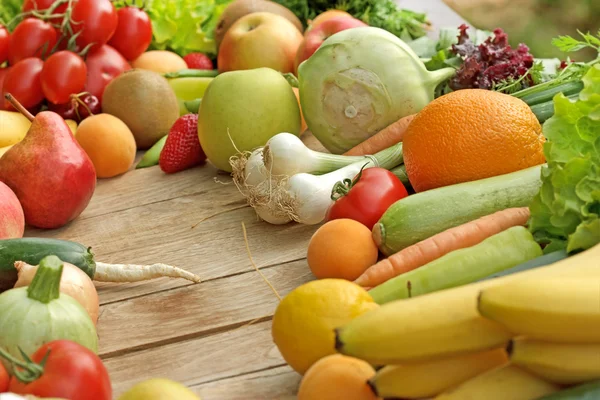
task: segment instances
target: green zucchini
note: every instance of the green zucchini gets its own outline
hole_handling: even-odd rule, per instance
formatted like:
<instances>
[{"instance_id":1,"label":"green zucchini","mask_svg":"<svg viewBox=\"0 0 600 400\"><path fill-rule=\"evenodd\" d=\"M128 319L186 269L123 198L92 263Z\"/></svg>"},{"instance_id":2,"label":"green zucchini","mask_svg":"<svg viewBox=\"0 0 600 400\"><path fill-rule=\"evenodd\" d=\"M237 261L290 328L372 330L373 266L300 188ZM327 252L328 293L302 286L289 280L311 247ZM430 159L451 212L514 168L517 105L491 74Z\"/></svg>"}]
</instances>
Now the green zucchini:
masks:
<instances>
[{"instance_id":1,"label":"green zucchini","mask_svg":"<svg viewBox=\"0 0 600 400\"><path fill-rule=\"evenodd\" d=\"M94 278L96 267L93 254L90 248L75 242L56 239L36 238L20 238L16 239L8 239L0 240L0 287L2 282L13 283L16 281L16 271L13 264L17 261L22 261L32 265L37 265L45 257L49 255L55 255L63 261L74 265L78 267L92 279Z\"/></svg>"},{"instance_id":2,"label":"green zucchini","mask_svg":"<svg viewBox=\"0 0 600 400\"><path fill-rule=\"evenodd\" d=\"M542 250L529 231L524 226L515 226L488 238L474 246L453 251L431 262L413 270L397 276L370 290L369 293L376 303L383 304L391 301L413 297L475 282L480 279L493 273L509 269L526 261L534 259L542 255Z\"/></svg>"},{"instance_id":3,"label":"green zucchini","mask_svg":"<svg viewBox=\"0 0 600 400\"><path fill-rule=\"evenodd\" d=\"M539 400L596 400L600 399L600 380L587 383L573 387L541 397Z\"/></svg>"},{"instance_id":4,"label":"green zucchini","mask_svg":"<svg viewBox=\"0 0 600 400\"><path fill-rule=\"evenodd\" d=\"M525 262L512 268L495 273L488 276L479 281L487 280L508 275L532 269L549 265L559 261L568 257L568 253L564 250L560 250L550 253L546 254L531 260Z\"/></svg>"},{"instance_id":5,"label":"green zucchini","mask_svg":"<svg viewBox=\"0 0 600 400\"><path fill-rule=\"evenodd\" d=\"M406 197L393 204L383 215L373 229L373 236L380 250L387 256L443 231L504 209L528 206L541 188L541 165L533 167L503 175L429 190Z\"/></svg>"}]
</instances>

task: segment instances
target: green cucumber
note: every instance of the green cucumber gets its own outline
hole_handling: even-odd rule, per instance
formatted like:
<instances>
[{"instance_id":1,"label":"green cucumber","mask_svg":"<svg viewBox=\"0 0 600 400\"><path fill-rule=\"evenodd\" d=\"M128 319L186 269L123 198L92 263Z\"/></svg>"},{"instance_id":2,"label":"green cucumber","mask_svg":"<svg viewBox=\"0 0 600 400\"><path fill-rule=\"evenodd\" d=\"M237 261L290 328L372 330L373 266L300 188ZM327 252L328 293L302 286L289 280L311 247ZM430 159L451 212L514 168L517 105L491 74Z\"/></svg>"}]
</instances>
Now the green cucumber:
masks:
<instances>
[{"instance_id":1,"label":"green cucumber","mask_svg":"<svg viewBox=\"0 0 600 400\"><path fill-rule=\"evenodd\" d=\"M387 256L443 231L508 208L528 206L541 188L541 165L533 167L503 175L429 190L406 197L393 204L383 215L373 229L373 236L380 250Z\"/></svg>"},{"instance_id":2,"label":"green cucumber","mask_svg":"<svg viewBox=\"0 0 600 400\"><path fill-rule=\"evenodd\" d=\"M493 273L506 270L529 260L535 259L543 254L541 247L535 240L527 228L520 226L515 226L488 238L474 246L453 251L433 261L418 268L395 277L369 291L369 293L376 303L383 304L392 301L426 294L475 282Z\"/></svg>"},{"instance_id":3,"label":"green cucumber","mask_svg":"<svg viewBox=\"0 0 600 400\"><path fill-rule=\"evenodd\" d=\"M559 261L568 257L568 253L564 250L560 250L550 253L546 254L531 260L525 262L512 268L496 273L490 275L480 280L480 281L487 280L508 275L532 269L549 265Z\"/></svg>"},{"instance_id":4,"label":"green cucumber","mask_svg":"<svg viewBox=\"0 0 600 400\"><path fill-rule=\"evenodd\" d=\"M596 400L600 399L600 380L598 380L573 387L541 397L539 400Z\"/></svg>"},{"instance_id":5,"label":"green cucumber","mask_svg":"<svg viewBox=\"0 0 600 400\"><path fill-rule=\"evenodd\" d=\"M63 261L74 265L78 267L93 280L96 270L96 263L91 249L81 244L75 242L63 240L42 238L19 238L17 239L8 239L0 240L0 290L12 287L16 281L17 274L13 264L17 261L22 261L32 265L38 265L43 258L50 255L55 255Z\"/></svg>"}]
</instances>

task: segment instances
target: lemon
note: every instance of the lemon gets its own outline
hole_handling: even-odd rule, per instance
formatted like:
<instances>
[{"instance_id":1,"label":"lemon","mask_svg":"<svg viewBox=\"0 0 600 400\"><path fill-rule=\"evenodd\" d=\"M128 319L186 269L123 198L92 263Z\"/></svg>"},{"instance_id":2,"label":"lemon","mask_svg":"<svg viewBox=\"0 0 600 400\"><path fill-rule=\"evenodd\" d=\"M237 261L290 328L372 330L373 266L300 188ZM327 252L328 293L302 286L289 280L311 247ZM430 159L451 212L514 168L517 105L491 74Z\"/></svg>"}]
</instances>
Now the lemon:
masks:
<instances>
[{"instance_id":1,"label":"lemon","mask_svg":"<svg viewBox=\"0 0 600 400\"><path fill-rule=\"evenodd\" d=\"M159 378L155 378L138 383L125 393L120 396L118 400L199 400L201 399L189 389L180 383L166 379Z\"/></svg>"},{"instance_id":2,"label":"lemon","mask_svg":"<svg viewBox=\"0 0 600 400\"><path fill-rule=\"evenodd\" d=\"M334 329L343 325L364 313L378 307L366 290L359 286L349 281L341 279L323 279L310 282L300 286L288 294L279 304L274 314L272 326L272 336L275 343L286 362L300 374L304 374L311 365L323 357L336 353L335 346L335 334Z\"/></svg>"}]
</instances>

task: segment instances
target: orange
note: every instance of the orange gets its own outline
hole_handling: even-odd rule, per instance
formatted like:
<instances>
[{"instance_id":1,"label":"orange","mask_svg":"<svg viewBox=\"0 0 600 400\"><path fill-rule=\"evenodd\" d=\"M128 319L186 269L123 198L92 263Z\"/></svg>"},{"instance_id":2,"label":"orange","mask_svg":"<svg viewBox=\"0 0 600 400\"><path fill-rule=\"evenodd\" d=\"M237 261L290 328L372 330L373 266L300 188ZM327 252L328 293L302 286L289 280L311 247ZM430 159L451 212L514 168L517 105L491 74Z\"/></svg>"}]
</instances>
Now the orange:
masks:
<instances>
[{"instance_id":1,"label":"orange","mask_svg":"<svg viewBox=\"0 0 600 400\"><path fill-rule=\"evenodd\" d=\"M116 117L108 114L97 114L83 120L78 127L76 133L76 139L80 145L89 156L95 168L98 178L110 178L127 172L134 162L136 154L136 143L133 134L126 124Z\"/></svg>"},{"instance_id":2,"label":"orange","mask_svg":"<svg viewBox=\"0 0 600 400\"><path fill-rule=\"evenodd\" d=\"M440 97L430 103L416 116L407 129L403 141L404 161L409 179L416 192L506 174L544 163L543 145L545 141L540 123L527 104L521 100L509 95L482 89L466 89L456 91Z\"/></svg>"},{"instance_id":3,"label":"orange","mask_svg":"<svg viewBox=\"0 0 600 400\"><path fill-rule=\"evenodd\" d=\"M378 256L378 249L373 239L371 230L361 223L351 219L334 219L321 226L313 235L308 245L307 262L314 276L319 279L332 278L344 279L354 281L368 268L377 262Z\"/></svg>"}]
</instances>

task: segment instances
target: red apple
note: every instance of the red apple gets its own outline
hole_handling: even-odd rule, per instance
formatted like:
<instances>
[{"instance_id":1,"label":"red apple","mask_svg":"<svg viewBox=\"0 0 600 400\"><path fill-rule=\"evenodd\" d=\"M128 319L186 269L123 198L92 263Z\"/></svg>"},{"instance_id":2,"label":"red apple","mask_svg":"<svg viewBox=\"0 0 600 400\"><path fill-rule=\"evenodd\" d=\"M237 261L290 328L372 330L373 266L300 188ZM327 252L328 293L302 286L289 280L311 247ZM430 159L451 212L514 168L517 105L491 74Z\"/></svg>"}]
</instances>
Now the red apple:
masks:
<instances>
[{"instance_id":1,"label":"red apple","mask_svg":"<svg viewBox=\"0 0 600 400\"><path fill-rule=\"evenodd\" d=\"M344 11L336 9L332 9L324 12L316 16L314 20L309 21L309 25L306 30L305 34L309 32L316 27L322 23L330 19L338 17L342 17L353 18L352 15Z\"/></svg>"},{"instance_id":2,"label":"red apple","mask_svg":"<svg viewBox=\"0 0 600 400\"><path fill-rule=\"evenodd\" d=\"M219 72L224 72L236 70L246 70L267 67L285 73L294 71L294 59L298 48L303 39L302 33L287 19L279 15L267 12L255 12L241 18L230 27L224 37L220 47L217 61Z\"/></svg>"},{"instance_id":3,"label":"red apple","mask_svg":"<svg viewBox=\"0 0 600 400\"><path fill-rule=\"evenodd\" d=\"M20 238L24 235L25 222L23 209L16 195L7 185L0 181L0 239Z\"/></svg>"},{"instance_id":4,"label":"red apple","mask_svg":"<svg viewBox=\"0 0 600 400\"><path fill-rule=\"evenodd\" d=\"M302 43L299 47L295 58L294 71L297 75L298 66L304 61L308 59L321 45L327 38L341 31L354 28L369 26L356 18L341 15L326 20L313 27L310 31L306 33L305 37Z\"/></svg>"}]
</instances>

